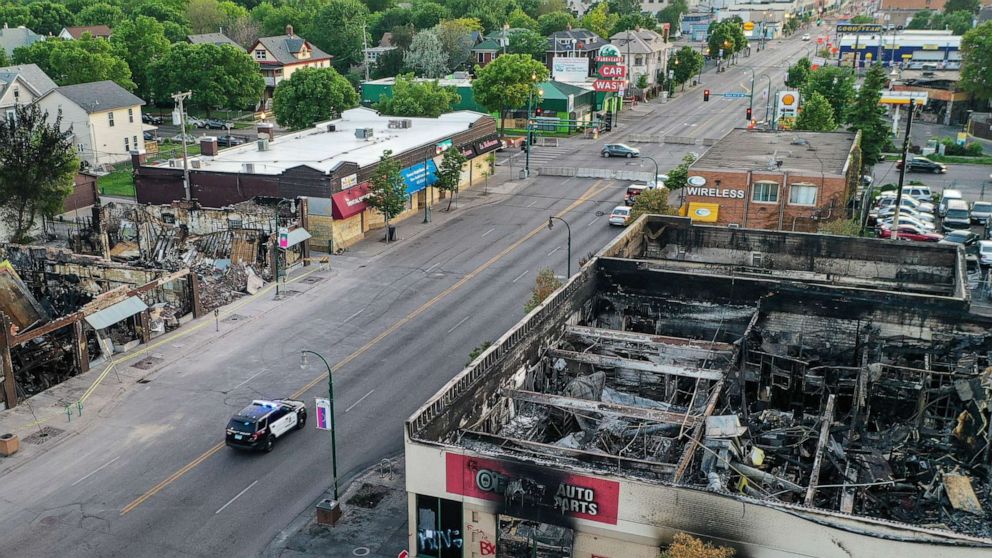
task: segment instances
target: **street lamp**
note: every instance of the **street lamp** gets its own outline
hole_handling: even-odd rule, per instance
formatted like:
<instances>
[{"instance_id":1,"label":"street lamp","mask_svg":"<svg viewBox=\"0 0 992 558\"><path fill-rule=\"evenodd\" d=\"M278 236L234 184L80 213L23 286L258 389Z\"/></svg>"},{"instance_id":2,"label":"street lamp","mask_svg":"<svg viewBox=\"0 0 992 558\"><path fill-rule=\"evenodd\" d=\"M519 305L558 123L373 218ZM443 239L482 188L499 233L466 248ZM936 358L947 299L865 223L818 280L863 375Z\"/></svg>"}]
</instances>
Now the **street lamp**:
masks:
<instances>
[{"instance_id":1,"label":"street lamp","mask_svg":"<svg viewBox=\"0 0 992 558\"><path fill-rule=\"evenodd\" d=\"M324 357L316 352L308 350L301 350L300 359L300 367L305 370L309 370L309 363L308 354L314 355L321 360L327 369L328 379L328 389L330 413L332 465L333 487L333 496L335 501L338 501L339 495L336 453L336 423L334 409L333 380L332 369Z\"/></svg>"},{"instance_id":2,"label":"street lamp","mask_svg":"<svg viewBox=\"0 0 992 558\"><path fill-rule=\"evenodd\" d=\"M528 97L527 125L526 130L526 140L525 163L524 178L528 178L530 174L529 164L530 158L530 153L533 146L532 137L532 107L533 93L534 85L532 87ZM540 105L540 98L543 97L543 90L538 88L537 91L539 99L537 104ZM533 72L531 78L533 83L537 83L537 76Z\"/></svg>"},{"instance_id":3,"label":"street lamp","mask_svg":"<svg viewBox=\"0 0 992 558\"><path fill-rule=\"evenodd\" d=\"M654 158L647 156L642 155L641 158L649 160L654 163L655 170L654 179L655 185L658 180L658 176L660 175L659 166L657 162Z\"/></svg>"},{"instance_id":4,"label":"street lamp","mask_svg":"<svg viewBox=\"0 0 992 558\"><path fill-rule=\"evenodd\" d=\"M553 216L549 216L548 223L548 228L550 231L553 227L553 220L557 219L558 220L565 224L567 231L567 255L568 259L567 264L567 277L571 277L571 232L569 223L563 219L559 217Z\"/></svg>"},{"instance_id":5,"label":"street lamp","mask_svg":"<svg viewBox=\"0 0 992 558\"><path fill-rule=\"evenodd\" d=\"M280 213L280 208L285 202L293 203L293 200L289 199L282 199L277 203L274 216L275 224L275 228L274 232L276 240L274 246L274 256L273 261L274 275L274 279L276 287L275 299L278 300L280 298L279 279L279 262L282 249L279 245Z\"/></svg>"}]
</instances>

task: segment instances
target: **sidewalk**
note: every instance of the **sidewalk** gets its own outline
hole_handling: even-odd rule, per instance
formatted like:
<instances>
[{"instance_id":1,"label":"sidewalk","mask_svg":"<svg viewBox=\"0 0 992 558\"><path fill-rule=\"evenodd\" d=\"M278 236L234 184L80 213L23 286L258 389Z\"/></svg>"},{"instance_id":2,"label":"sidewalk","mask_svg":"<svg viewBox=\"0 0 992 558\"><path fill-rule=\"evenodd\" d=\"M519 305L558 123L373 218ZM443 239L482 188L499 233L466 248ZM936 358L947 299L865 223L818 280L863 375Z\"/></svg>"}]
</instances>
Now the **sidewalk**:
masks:
<instances>
[{"instance_id":1,"label":"sidewalk","mask_svg":"<svg viewBox=\"0 0 992 558\"><path fill-rule=\"evenodd\" d=\"M376 558L395 558L403 550L408 548L407 496L404 488L405 476L403 455L398 455L367 470L352 481L341 497L343 515L336 525L332 527L317 524L315 520L315 502L305 510L271 542L261 556L267 558L292 558L319 557L342 558L360 556ZM320 499L330 498L330 493Z\"/></svg>"}]
</instances>

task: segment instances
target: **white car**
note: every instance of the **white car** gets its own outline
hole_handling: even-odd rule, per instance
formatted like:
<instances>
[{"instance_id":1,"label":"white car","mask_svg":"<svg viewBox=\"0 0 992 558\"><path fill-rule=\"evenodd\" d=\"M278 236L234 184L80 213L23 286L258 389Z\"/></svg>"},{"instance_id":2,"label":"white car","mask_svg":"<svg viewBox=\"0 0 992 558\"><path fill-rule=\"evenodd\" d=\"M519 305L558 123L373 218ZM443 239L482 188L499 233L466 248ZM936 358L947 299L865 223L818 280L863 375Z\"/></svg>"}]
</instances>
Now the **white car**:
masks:
<instances>
[{"instance_id":1,"label":"white car","mask_svg":"<svg viewBox=\"0 0 992 558\"><path fill-rule=\"evenodd\" d=\"M912 225L929 232L934 232L936 228L935 224L926 222L911 216L900 214L899 221L899 225ZM891 217L888 219L880 219L880 224L888 226L892 225L893 220Z\"/></svg>"},{"instance_id":2,"label":"white car","mask_svg":"<svg viewBox=\"0 0 992 558\"><path fill-rule=\"evenodd\" d=\"M621 206L616 206L610 215L608 221L610 225L619 226L626 226L630 220L631 208L622 204Z\"/></svg>"},{"instance_id":3,"label":"white car","mask_svg":"<svg viewBox=\"0 0 992 558\"><path fill-rule=\"evenodd\" d=\"M901 202L902 207L909 207L916 210L930 213L934 213L936 207L930 202L926 201L922 201L915 197L904 193ZM894 206L896 194L891 192L884 192L878 201L878 207L881 209L888 207Z\"/></svg>"},{"instance_id":4,"label":"white car","mask_svg":"<svg viewBox=\"0 0 992 558\"><path fill-rule=\"evenodd\" d=\"M982 266L992 266L992 240L981 240L979 244L980 244L979 256L980 256L980 262Z\"/></svg>"},{"instance_id":5,"label":"white car","mask_svg":"<svg viewBox=\"0 0 992 558\"><path fill-rule=\"evenodd\" d=\"M803 34L801 38L802 41L810 41L811 39L811 38L810 34Z\"/></svg>"},{"instance_id":6,"label":"white car","mask_svg":"<svg viewBox=\"0 0 992 558\"><path fill-rule=\"evenodd\" d=\"M992 216L992 202L982 201L975 201L972 204L970 216L972 221L979 224L987 224Z\"/></svg>"},{"instance_id":7,"label":"white car","mask_svg":"<svg viewBox=\"0 0 992 558\"><path fill-rule=\"evenodd\" d=\"M183 143L183 134L177 134L169 138L171 142L178 143ZM198 141L197 138L189 134L185 134L185 139L186 143L190 144L194 144Z\"/></svg>"},{"instance_id":8,"label":"white car","mask_svg":"<svg viewBox=\"0 0 992 558\"><path fill-rule=\"evenodd\" d=\"M300 430L305 426L307 416L306 405L302 401L290 399L277 399L273 400L256 400L233 416L226 427L226 446L247 449L259 449L266 452L270 452L276 440L292 430Z\"/></svg>"},{"instance_id":9,"label":"white car","mask_svg":"<svg viewBox=\"0 0 992 558\"><path fill-rule=\"evenodd\" d=\"M206 127L207 123L206 120L197 117L191 116L187 116L187 125L196 127L201 128Z\"/></svg>"}]
</instances>

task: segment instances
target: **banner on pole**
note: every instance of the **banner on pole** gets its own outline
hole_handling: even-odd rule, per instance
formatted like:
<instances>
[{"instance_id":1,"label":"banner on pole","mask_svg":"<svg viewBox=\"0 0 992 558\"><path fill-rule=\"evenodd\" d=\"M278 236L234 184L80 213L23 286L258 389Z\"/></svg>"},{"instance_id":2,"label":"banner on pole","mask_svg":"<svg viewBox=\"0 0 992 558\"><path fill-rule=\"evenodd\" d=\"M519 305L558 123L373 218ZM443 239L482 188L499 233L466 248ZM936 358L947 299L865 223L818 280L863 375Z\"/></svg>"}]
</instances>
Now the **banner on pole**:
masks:
<instances>
[{"instance_id":1,"label":"banner on pole","mask_svg":"<svg viewBox=\"0 0 992 558\"><path fill-rule=\"evenodd\" d=\"M315 398L316 414L316 428L323 430L332 430L330 403L329 399L323 398Z\"/></svg>"}]
</instances>

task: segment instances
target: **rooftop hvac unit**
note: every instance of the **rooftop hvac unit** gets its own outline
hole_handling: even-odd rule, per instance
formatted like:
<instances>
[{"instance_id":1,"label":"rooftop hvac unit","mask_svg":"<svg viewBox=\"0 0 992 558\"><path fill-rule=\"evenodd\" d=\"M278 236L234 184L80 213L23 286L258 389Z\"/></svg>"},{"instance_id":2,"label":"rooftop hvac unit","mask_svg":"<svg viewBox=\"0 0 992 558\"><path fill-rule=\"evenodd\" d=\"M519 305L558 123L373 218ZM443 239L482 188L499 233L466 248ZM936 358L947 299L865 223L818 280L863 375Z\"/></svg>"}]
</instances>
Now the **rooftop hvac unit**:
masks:
<instances>
[{"instance_id":1,"label":"rooftop hvac unit","mask_svg":"<svg viewBox=\"0 0 992 558\"><path fill-rule=\"evenodd\" d=\"M190 166L191 168L196 169L200 169L202 161L198 158L192 158L189 160Z\"/></svg>"},{"instance_id":2,"label":"rooftop hvac unit","mask_svg":"<svg viewBox=\"0 0 992 558\"><path fill-rule=\"evenodd\" d=\"M258 150L261 151L268 151L269 149L269 140L267 139L258 139L257 142Z\"/></svg>"},{"instance_id":3,"label":"rooftop hvac unit","mask_svg":"<svg viewBox=\"0 0 992 558\"><path fill-rule=\"evenodd\" d=\"M452 73L451 77L456 80L465 80L470 78L470 76L468 72L462 71L458 71Z\"/></svg>"},{"instance_id":4,"label":"rooftop hvac unit","mask_svg":"<svg viewBox=\"0 0 992 558\"><path fill-rule=\"evenodd\" d=\"M408 129L412 127L412 120L410 119L403 119L399 122L401 123L401 128Z\"/></svg>"},{"instance_id":5,"label":"rooftop hvac unit","mask_svg":"<svg viewBox=\"0 0 992 558\"><path fill-rule=\"evenodd\" d=\"M182 160L174 159L169 159L168 162L168 166L173 168L182 166L181 161Z\"/></svg>"},{"instance_id":6,"label":"rooftop hvac unit","mask_svg":"<svg viewBox=\"0 0 992 558\"><path fill-rule=\"evenodd\" d=\"M356 138L361 139L369 139L373 137L374 133L372 128L357 128L355 131Z\"/></svg>"},{"instance_id":7,"label":"rooftop hvac unit","mask_svg":"<svg viewBox=\"0 0 992 558\"><path fill-rule=\"evenodd\" d=\"M254 165L253 163L243 163L242 166L242 172L245 173L250 174L254 174L255 170Z\"/></svg>"},{"instance_id":8,"label":"rooftop hvac unit","mask_svg":"<svg viewBox=\"0 0 992 558\"><path fill-rule=\"evenodd\" d=\"M334 124L328 124L327 127L326 131L329 132L335 132L336 130L336 125Z\"/></svg>"}]
</instances>

